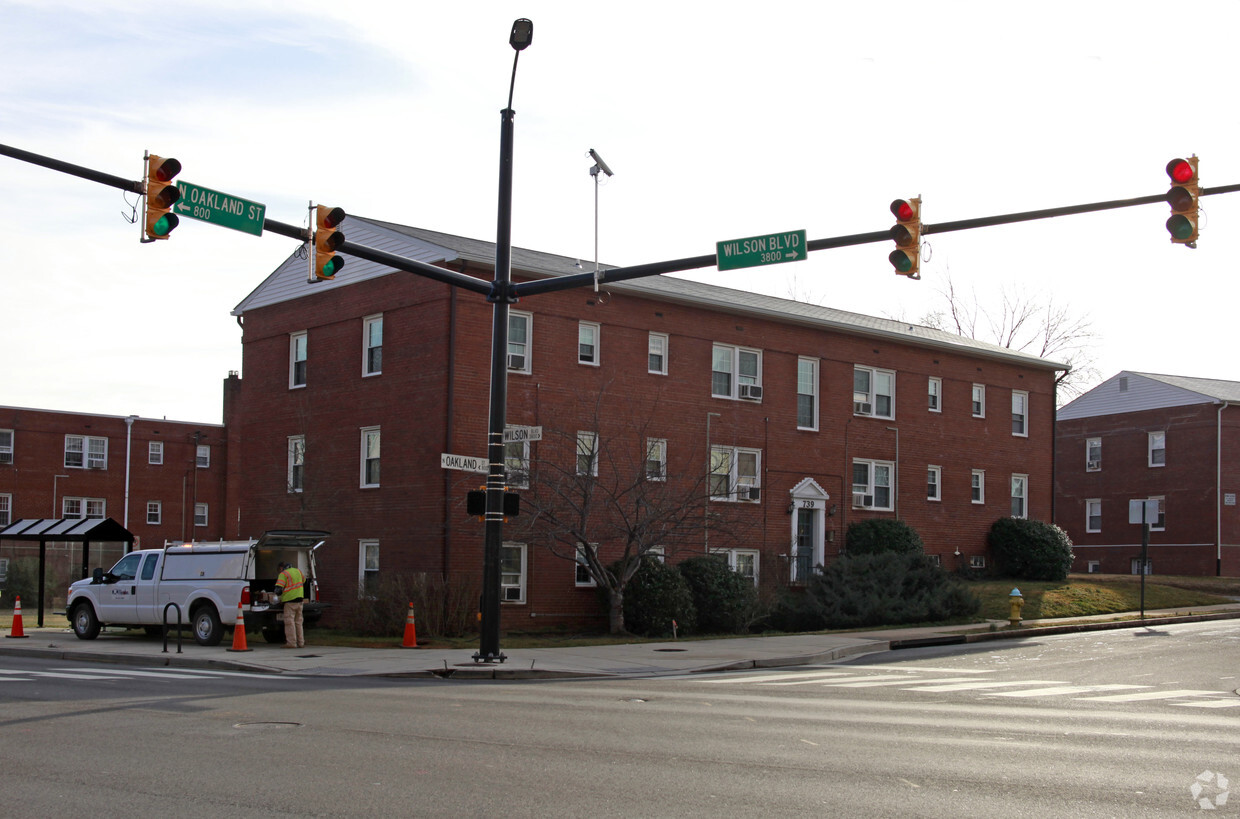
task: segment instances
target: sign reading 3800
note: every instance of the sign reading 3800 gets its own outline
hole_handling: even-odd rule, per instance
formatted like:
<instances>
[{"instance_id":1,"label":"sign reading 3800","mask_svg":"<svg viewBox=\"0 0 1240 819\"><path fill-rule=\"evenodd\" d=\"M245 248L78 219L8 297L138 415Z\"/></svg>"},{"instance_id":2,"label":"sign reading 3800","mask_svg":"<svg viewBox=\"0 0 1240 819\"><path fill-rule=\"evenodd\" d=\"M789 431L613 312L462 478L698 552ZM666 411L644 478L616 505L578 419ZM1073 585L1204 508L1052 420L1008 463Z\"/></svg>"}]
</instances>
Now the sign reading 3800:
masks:
<instances>
[{"instance_id":1,"label":"sign reading 3800","mask_svg":"<svg viewBox=\"0 0 1240 819\"><path fill-rule=\"evenodd\" d=\"M265 205L189 183L177 181L181 194L173 209L176 214L259 236L261 236L265 217Z\"/></svg>"},{"instance_id":2,"label":"sign reading 3800","mask_svg":"<svg viewBox=\"0 0 1240 819\"><path fill-rule=\"evenodd\" d=\"M717 269L722 271L801 260L807 257L806 230L799 230L726 241L717 242Z\"/></svg>"}]
</instances>

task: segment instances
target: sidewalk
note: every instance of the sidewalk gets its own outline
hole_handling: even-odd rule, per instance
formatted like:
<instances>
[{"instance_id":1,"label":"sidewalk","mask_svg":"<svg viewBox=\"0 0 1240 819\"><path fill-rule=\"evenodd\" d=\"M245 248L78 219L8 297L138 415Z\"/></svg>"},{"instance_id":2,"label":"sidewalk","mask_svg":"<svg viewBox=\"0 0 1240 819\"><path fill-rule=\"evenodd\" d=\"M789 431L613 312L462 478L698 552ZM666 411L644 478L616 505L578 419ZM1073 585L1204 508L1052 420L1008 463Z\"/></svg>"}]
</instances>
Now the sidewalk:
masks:
<instances>
[{"instance_id":1,"label":"sidewalk","mask_svg":"<svg viewBox=\"0 0 1240 819\"><path fill-rule=\"evenodd\" d=\"M378 676L465 679L544 679L586 677L638 677L836 662L870 653L916 647L1034 638L1051 634L1122 628L1149 628L1172 623L1240 618L1239 604L1147 611L1144 621L1135 612L1098 617L1027 621L1014 630L1004 621L956 626L887 629L883 630L540 649L502 649L507 661L489 664L472 662L473 649L357 648L309 645L300 651L248 640L249 652L232 652L228 640L215 647L202 647L186 636L178 654L176 638L169 638L166 654L163 641L131 632L103 633L94 641L80 641L67 629L25 628L26 639L0 638L0 657L27 656L74 661L328 677Z\"/></svg>"}]
</instances>

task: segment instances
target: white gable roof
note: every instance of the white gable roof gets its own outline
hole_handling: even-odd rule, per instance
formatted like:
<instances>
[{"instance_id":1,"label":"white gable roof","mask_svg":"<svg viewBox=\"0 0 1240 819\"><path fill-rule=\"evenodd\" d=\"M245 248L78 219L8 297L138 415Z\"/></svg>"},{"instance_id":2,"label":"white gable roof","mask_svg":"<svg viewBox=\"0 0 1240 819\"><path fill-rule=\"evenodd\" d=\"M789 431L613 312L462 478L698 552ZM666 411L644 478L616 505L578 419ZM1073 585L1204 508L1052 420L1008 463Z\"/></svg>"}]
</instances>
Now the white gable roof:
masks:
<instances>
[{"instance_id":1,"label":"white gable roof","mask_svg":"<svg viewBox=\"0 0 1240 819\"><path fill-rule=\"evenodd\" d=\"M1206 403L1217 404L1228 402L1240 404L1240 382L1122 371L1059 409L1057 415L1060 421Z\"/></svg>"}]
</instances>

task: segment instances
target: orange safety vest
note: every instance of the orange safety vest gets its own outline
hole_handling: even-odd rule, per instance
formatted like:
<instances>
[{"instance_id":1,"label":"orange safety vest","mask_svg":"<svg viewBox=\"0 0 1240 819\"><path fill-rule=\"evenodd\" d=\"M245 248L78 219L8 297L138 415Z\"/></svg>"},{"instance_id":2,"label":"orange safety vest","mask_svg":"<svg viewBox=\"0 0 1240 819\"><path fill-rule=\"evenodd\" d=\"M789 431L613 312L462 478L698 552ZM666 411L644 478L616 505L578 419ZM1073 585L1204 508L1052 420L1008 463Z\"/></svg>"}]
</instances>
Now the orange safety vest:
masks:
<instances>
[{"instance_id":1,"label":"orange safety vest","mask_svg":"<svg viewBox=\"0 0 1240 819\"><path fill-rule=\"evenodd\" d=\"M276 586L282 589L280 599L282 603L303 599L304 574L298 569L290 566L282 572L276 582Z\"/></svg>"}]
</instances>

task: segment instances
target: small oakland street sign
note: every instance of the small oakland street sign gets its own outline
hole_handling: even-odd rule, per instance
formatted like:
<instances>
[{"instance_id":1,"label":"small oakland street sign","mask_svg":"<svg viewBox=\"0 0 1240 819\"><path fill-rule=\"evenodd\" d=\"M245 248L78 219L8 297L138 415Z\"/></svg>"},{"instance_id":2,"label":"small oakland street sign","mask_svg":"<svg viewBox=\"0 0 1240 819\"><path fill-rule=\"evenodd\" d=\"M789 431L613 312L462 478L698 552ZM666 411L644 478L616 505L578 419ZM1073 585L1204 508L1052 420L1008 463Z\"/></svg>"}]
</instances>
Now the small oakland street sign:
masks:
<instances>
[{"instance_id":1,"label":"small oakland street sign","mask_svg":"<svg viewBox=\"0 0 1240 819\"><path fill-rule=\"evenodd\" d=\"M803 260L807 257L806 230L797 230L733 240L717 242L716 262L718 270L724 271L787 262Z\"/></svg>"},{"instance_id":2,"label":"small oakland street sign","mask_svg":"<svg viewBox=\"0 0 1240 819\"><path fill-rule=\"evenodd\" d=\"M181 192L181 197L173 207L173 211L179 216L188 217L235 230L261 236L265 217L265 205L189 183L178 181L177 186Z\"/></svg>"},{"instance_id":3,"label":"small oakland street sign","mask_svg":"<svg viewBox=\"0 0 1240 819\"><path fill-rule=\"evenodd\" d=\"M443 453L441 457L441 468L481 473L489 473L489 461L484 457L472 457Z\"/></svg>"}]
</instances>

